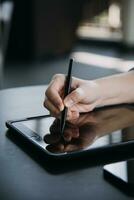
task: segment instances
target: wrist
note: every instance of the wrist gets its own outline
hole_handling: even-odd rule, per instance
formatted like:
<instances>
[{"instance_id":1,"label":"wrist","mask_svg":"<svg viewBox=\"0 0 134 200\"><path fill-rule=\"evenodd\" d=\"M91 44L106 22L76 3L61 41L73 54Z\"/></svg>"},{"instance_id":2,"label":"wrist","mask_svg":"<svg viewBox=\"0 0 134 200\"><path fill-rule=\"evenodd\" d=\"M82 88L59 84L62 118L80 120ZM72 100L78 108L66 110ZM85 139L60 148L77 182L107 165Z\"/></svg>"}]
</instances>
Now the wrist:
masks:
<instances>
[{"instance_id":1,"label":"wrist","mask_svg":"<svg viewBox=\"0 0 134 200\"><path fill-rule=\"evenodd\" d=\"M121 80L122 75L113 75L115 76L103 77L105 78L96 79L96 82L99 86L100 91L101 95L101 105L99 106L112 105L121 103L125 103L124 93L123 89L122 85L123 87L123 80Z\"/></svg>"},{"instance_id":2,"label":"wrist","mask_svg":"<svg viewBox=\"0 0 134 200\"><path fill-rule=\"evenodd\" d=\"M103 96L104 98L102 91L103 89L101 84L96 80L90 80L92 81L88 81L88 87L87 94L89 95L87 95L89 98L89 102L90 104L94 104L96 108L97 107L102 106L103 104L103 98L104 100Z\"/></svg>"},{"instance_id":3,"label":"wrist","mask_svg":"<svg viewBox=\"0 0 134 200\"><path fill-rule=\"evenodd\" d=\"M116 92L116 88L114 88L114 84L113 86L112 82L109 81L108 78L100 78L102 79L97 79L96 82L97 86L98 84L100 99L99 106L103 106L115 104L117 101L118 103L118 95L119 97L117 90Z\"/></svg>"}]
</instances>

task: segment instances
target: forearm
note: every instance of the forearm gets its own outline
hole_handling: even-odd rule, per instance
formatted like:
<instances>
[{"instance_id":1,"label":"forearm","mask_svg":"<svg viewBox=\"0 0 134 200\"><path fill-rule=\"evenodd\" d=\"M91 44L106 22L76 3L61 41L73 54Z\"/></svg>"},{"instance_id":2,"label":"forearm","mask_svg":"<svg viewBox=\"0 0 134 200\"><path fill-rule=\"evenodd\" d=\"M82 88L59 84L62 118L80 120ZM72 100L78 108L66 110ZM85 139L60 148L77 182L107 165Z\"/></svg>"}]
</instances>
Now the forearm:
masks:
<instances>
[{"instance_id":1,"label":"forearm","mask_svg":"<svg viewBox=\"0 0 134 200\"><path fill-rule=\"evenodd\" d=\"M122 103L134 103L134 71L131 71L131 72L119 74L120 75L115 75L104 78L97 79L96 82L99 85L100 89L101 100L100 103L101 104L100 106L106 105L110 105Z\"/></svg>"}]
</instances>

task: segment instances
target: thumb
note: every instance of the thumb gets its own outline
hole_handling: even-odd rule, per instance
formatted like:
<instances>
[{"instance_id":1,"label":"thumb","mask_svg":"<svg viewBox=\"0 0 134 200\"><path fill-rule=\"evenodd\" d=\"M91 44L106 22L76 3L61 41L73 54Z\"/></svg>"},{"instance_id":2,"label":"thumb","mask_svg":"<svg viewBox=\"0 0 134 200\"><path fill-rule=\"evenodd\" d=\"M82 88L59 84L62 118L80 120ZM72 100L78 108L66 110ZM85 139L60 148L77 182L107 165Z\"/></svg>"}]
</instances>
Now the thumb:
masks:
<instances>
[{"instance_id":1,"label":"thumb","mask_svg":"<svg viewBox=\"0 0 134 200\"><path fill-rule=\"evenodd\" d=\"M74 105L75 104L79 103L83 98L84 100L85 95L84 90L80 87L74 90L68 95L65 97L64 102L64 103L66 107L70 107Z\"/></svg>"}]
</instances>

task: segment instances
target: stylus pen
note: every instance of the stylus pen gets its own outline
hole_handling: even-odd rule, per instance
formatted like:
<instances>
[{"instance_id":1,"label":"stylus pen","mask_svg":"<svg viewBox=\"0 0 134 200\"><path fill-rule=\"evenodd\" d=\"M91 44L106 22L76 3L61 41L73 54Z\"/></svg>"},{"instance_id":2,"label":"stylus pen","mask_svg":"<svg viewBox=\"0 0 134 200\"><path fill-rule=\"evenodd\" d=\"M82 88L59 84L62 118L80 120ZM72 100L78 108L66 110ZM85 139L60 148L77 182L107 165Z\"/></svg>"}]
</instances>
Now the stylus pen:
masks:
<instances>
[{"instance_id":1,"label":"stylus pen","mask_svg":"<svg viewBox=\"0 0 134 200\"><path fill-rule=\"evenodd\" d=\"M64 94L64 98L70 93L72 78L72 69L73 59L70 59L69 64L68 73L66 77L65 86ZM60 127L61 131L61 135L63 135L65 127L65 125L67 114L67 109L65 106L64 109L61 113L61 122Z\"/></svg>"}]
</instances>

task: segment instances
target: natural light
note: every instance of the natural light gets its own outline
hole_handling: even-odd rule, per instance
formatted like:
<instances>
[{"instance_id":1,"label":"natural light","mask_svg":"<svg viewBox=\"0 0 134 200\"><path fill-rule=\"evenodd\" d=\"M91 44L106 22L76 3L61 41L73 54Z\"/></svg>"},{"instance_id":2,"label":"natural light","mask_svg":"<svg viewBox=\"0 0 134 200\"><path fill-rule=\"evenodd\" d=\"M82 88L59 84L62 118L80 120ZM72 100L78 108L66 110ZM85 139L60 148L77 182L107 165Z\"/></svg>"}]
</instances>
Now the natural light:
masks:
<instances>
[{"instance_id":1,"label":"natural light","mask_svg":"<svg viewBox=\"0 0 134 200\"><path fill-rule=\"evenodd\" d=\"M76 61L77 62L83 63L84 64L96 66L102 68L116 69L117 70L121 72L123 72L127 71L133 67L134 65L134 60L126 60L119 58L118 58L107 56L106 56L92 53L82 52L74 52L73 51L72 56Z\"/></svg>"}]
</instances>

